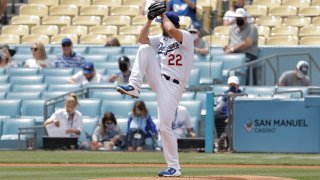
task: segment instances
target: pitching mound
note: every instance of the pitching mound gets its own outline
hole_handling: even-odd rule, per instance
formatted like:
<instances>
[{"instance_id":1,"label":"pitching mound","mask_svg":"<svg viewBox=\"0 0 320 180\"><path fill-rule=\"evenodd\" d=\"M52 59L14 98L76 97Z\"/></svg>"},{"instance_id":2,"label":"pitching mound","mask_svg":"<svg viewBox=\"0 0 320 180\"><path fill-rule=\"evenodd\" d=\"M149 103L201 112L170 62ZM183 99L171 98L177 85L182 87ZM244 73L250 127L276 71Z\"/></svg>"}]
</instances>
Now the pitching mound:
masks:
<instances>
[{"instance_id":1,"label":"pitching mound","mask_svg":"<svg viewBox=\"0 0 320 180\"><path fill-rule=\"evenodd\" d=\"M257 176L246 176L243 175L239 176L190 176L174 177L170 178L166 177L165 178L161 177L135 177L117 178L105 178L95 179L98 180L111 180L109 179L116 180L152 180L156 179L161 180L292 180L294 179L286 178L275 177Z\"/></svg>"}]
</instances>

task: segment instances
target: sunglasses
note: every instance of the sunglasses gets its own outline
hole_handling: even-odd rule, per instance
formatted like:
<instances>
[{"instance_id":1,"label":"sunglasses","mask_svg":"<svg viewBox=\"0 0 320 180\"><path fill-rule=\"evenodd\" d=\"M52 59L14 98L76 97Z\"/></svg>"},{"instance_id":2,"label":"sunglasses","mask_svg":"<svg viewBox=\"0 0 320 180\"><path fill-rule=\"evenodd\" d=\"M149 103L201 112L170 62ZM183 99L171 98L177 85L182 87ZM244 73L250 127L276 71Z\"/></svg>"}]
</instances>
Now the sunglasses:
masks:
<instances>
[{"instance_id":1,"label":"sunglasses","mask_svg":"<svg viewBox=\"0 0 320 180\"><path fill-rule=\"evenodd\" d=\"M31 51L37 51L39 49L37 48L31 48Z\"/></svg>"}]
</instances>

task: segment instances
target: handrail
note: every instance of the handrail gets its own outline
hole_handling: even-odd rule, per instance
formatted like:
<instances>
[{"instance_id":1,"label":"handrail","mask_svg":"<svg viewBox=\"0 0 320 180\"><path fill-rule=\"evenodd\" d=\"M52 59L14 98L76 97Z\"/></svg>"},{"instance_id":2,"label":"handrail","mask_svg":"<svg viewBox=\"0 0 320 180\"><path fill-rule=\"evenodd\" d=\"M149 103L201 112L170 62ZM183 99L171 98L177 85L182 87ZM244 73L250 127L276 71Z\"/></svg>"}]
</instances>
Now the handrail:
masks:
<instances>
[{"instance_id":1,"label":"handrail","mask_svg":"<svg viewBox=\"0 0 320 180\"><path fill-rule=\"evenodd\" d=\"M281 91L277 91L277 88L271 95L271 97L274 97L274 95L279 94L285 94L295 92L299 92L300 93L300 97L303 98L304 97L303 92L302 90L297 90L299 89L295 90L289 90Z\"/></svg>"},{"instance_id":2,"label":"handrail","mask_svg":"<svg viewBox=\"0 0 320 180\"><path fill-rule=\"evenodd\" d=\"M312 65L313 63L319 72L320 71L320 67L314 59L310 54L311 53L291 53L287 54L275 54L260 58L254 61L248 62L239 66L234 67L228 70L228 71L227 75L230 76L230 73L235 70L247 67L251 68L250 69L250 85L252 85L252 66L261 62L265 62L268 64L272 71L274 75L274 84L276 84L278 80L278 74L276 70L270 62L270 61L274 59L271 58L276 58L277 66L277 71L278 69L278 63L280 59L279 58L279 57L296 56L306 55L309 59L309 64L311 60ZM310 80L312 75L310 72ZM309 68L310 70L311 72L311 68Z\"/></svg>"}]
</instances>

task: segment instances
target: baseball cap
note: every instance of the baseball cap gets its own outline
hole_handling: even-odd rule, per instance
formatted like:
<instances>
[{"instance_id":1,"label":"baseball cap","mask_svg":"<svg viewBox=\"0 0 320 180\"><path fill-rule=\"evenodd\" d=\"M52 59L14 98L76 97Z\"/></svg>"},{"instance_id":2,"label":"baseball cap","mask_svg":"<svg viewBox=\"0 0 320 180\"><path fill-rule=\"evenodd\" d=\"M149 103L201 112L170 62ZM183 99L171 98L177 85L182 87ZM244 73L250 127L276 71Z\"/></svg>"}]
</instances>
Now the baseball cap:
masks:
<instances>
[{"instance_id":1,"label":"baseball cap","mask_svg":"<svg viewBox=\"0 0 320 180\"><path fill-rule=\"evenodd\" d=\"M239 85L239 81L238 77L234 76L230 76L228 79L228 84L232 84L231 83Z\"/></svg>"},{"instance_id":2,"label":"baseball cap","mask_svg":"<svg viewBox=\"0 0 320 180\"><path fill-rule=\"evenodd\" d=\"M235 17L238 17L243 18L247 17L247 15L246 10L242 8L238 8L235 13Z\"/></svg>"},{"instance_id":3,"label":"baseball cap","mask_svg":"<svg viewBox=\"0 0 320 180\"><path fill-rule=\"evenodd\" d=\"M5 48L7 48L9 52L10 56L14 56L16 52L16 50L12 49L11 50L7 44L3 44L5 45L0 45L0 49ZM3 57L3 56L2 55L2 57Z\"/></svg>"},{"instance_id":4,"label":"baseball cap","mask_svg":"<svg viewBox=\"0 0 320 180\"><path fill-rule=\"evenodd\" d=\"M308 71L308 63L305 61L302 60L298 62L296 66L297 69L305 75L307 75Z\"/></svg>"},{"instance_id":5,"label":"baseball cap","mask_svg":"<svg viewBox=\"0 0 320 180\"><path fill-rule=\"evenodd\" d=\"M94 70L94 64L91 62L85 62L83 65L83 74L91 74Z\"/></svg>"},{"instance_id":6,"label":"baseball cap","mask_svg":"<svg viewBox=\"0 0 320 180\"><path fill-rule=\"evenodd\" d=\"M71 45L72 43L71 39L67 37L66 37L62 39L61 43L62 45L66 44Z\"/></svg>"},{"instance_id":7,"label":"baseball cap","mask_svg":"<svg viewBox=\"0 0 320 180\"><path fill-rule=\"evenodd\" d=\"M175 12L171 11L167 12L166 11L166 15L171 22L175 25L181 25L179 24L180 20L179 17ZM156 18L155 21L160 23L164 22L162 20L162 18Z\"/></svg>"}]
</instances>

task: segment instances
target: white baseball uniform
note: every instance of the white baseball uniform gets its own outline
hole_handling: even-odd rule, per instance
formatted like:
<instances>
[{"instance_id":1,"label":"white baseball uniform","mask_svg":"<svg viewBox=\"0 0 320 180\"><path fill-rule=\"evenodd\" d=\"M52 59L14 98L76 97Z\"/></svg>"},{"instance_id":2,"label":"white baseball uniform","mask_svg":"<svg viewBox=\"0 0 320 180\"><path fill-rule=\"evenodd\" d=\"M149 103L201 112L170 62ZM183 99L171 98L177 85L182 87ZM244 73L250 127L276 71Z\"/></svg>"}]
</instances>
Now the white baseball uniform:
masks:
<instances>
[{"instance_id":1,"label":"white baseball uniform","mask_svg":"<svg viewBox=\"0 0 320 180\"><path fill-rule=\"evenodd\" d=\"M129 81L129 85L133 86L135 89L139 90L143 82L143 77L145 74L148 82L151 88L157 95L158 116L159 122L159 126L162 142L164 155L167 165L176 169L180 169L178 151L177 140L172 130L172 123L175 117L175 113L181 97L188 82L192 67L194 52L194 45L192 35L188 32L184 30L181 30L183 37L182 43L178 42L173 38L161 35L149 36L150 45L141 45L139 48ZM171 79L167 80L168 76Z\"/></svg>"}]
</instances>

